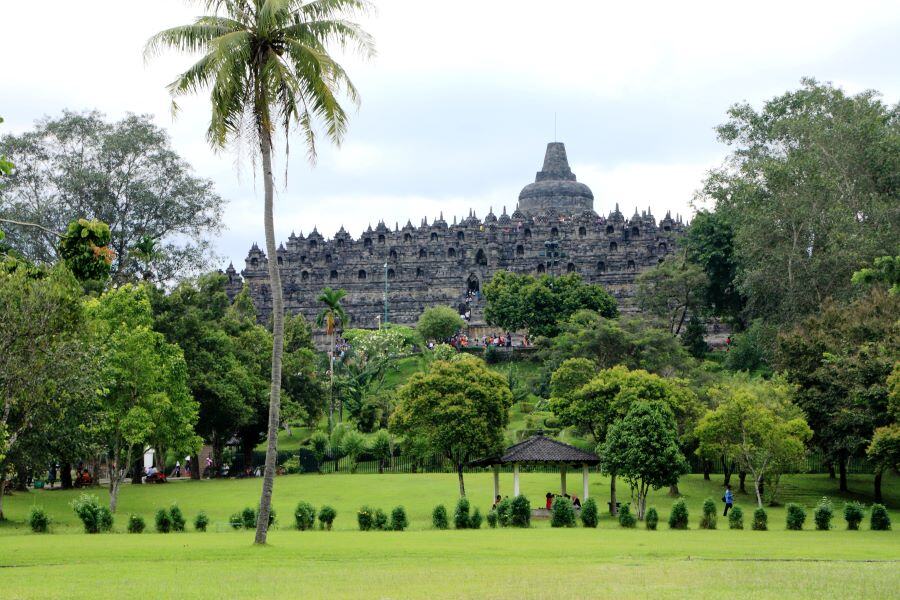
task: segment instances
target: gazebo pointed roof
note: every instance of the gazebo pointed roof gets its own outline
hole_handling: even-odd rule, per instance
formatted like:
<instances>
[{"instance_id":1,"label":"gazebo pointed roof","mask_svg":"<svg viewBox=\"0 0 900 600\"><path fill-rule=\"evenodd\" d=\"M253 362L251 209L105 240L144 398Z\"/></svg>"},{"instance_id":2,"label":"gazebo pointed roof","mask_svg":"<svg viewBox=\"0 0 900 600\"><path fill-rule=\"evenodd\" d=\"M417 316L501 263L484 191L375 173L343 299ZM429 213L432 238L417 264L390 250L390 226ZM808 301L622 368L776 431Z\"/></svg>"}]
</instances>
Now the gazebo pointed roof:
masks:
<instances>
[{"instance_id":1,"label":"gazebo pointed roof","mask_svg":"<svg viewBox=\"0 0 900 600\"><path fill-rule=\"evenodd\" d=\"M600 458L595 454L564 443L541 434L537 434L506 449L505 453L500 457L482 459L474 462L473 465L482 466L497 464L528 463L555 463L566 464L575 463L580 464L595 465L600 463Z\"/></svg>"}]
</instances>

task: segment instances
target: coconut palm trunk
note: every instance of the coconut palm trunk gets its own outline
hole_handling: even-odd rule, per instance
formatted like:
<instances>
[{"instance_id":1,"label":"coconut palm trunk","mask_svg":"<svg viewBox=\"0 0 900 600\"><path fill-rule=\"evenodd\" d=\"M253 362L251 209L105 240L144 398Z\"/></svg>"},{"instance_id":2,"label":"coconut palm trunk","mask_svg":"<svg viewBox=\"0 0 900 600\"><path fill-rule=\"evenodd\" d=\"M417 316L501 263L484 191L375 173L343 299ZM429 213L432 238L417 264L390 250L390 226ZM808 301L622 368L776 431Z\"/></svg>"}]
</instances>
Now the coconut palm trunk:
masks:
<instances>
[{"instance_id":1,"label":"coconut palm trunk","mask_svg":"<svg viewBox=\"0 0 900 600\"><path fill-rule=\"evenodd\" d=\"M269 279L273 303L272 321L273 325L273 340L266 457L255 539L256 544L265 544L267 536L277 457L277 436L280 417L280 401L284 320L283 291L276 256L273 207L274 197L274 182L271 157L272 151L270 138L267 132L262 132L260 136L264 186L264 225Z\"/></svg>"}]
</instances>

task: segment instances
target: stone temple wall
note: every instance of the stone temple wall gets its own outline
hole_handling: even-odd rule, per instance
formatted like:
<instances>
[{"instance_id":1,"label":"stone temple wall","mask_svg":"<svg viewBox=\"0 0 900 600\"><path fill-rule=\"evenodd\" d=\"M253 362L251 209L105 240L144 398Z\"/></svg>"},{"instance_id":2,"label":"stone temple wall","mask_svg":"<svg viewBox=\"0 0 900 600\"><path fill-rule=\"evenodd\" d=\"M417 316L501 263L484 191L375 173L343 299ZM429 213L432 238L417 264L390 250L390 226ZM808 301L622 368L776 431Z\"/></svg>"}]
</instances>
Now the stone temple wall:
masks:
<instances>
[{"instance_id":1,"label":"stone temple wall","mask_svg":"<svg viewBox=\"0 0 900 600\"><path fill-rule=\"evenodd\" d=\"M287 311L313 321L321 306L316 300L322 287L342 288L348 292L343 305L352 318L351 327L375 328L383 312L386 282L389 321L413 325L426 307L440 305L462 307L468 291L480 289L498 270L535 274L579 273L586 282L601 284L618 299L623 311L633 310L634 278L675 251L685 225L668 214L658 223L648 211L626 219L617 207L604 218L592 210L593 197L588 187L575 181L567 162L563 144L549 144L543 170L537 173L536 182L523 189L517 210L510 215L504 210L499 217L490 212L482 221L471 214L459 223L448 224L442 217L430 223L389 228L382 222L354 239L343 228L328 241L315 230L308 236L293 235L278 248L276 259L280 267ZM229 278L229 292L233 297L246 284L262 319L272 312L266 255L254 244L249 252L240 276L231 264L226 272ZM476 304L471 323L478 326L481 310Z\"/></svg>"}]
</instances>

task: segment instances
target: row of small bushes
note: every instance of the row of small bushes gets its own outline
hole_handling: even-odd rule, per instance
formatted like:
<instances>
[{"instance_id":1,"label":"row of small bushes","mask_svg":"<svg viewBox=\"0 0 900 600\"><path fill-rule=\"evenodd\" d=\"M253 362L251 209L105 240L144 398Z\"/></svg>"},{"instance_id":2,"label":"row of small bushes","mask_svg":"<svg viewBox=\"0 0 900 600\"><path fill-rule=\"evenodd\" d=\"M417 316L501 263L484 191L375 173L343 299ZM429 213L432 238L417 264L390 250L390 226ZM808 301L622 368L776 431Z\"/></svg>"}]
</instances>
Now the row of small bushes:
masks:
<instances>
[{"instance_id":1,"label":"row of small bushes","mask_svg":"<svg viewBox=\"0 0 900 600\"><path fill-rule=\"evenodd\" d=\"M393 509L390 516L390 520L385 512L379 508L374 509L368 506L364 506L359 509L357 516L358 526L361 531L379 530L402 531L408 527L408 521L404 506L398 506Z\"/></svg>"},{"instance_id":2,"label":"row of small bushes","mask_svg":"<svg viewBox=\"0 0 900 600\"><path fill-rule=\"evenodd\" d=\"M300 501L297 506L294 513L295 519L295 525L298 530L311 530L314 528L317 515L316 508L306 501ZM331 530L337 514L336 510L332 507L328 505L324 505L319 509L318 514L319 528L325 530Z\"/></svg>"}]
</instances>

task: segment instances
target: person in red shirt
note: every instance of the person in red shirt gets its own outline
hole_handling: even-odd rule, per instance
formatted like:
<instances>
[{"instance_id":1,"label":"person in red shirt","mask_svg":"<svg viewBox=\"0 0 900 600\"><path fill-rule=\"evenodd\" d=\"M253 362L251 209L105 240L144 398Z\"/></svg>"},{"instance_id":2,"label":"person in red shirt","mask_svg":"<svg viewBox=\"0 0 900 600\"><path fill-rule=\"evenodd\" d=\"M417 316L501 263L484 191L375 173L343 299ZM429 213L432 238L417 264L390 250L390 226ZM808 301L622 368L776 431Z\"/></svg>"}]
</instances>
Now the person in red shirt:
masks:
<instances>
[{"instance_id":1,"label":"person in red shirt","mask_svg":"<svg viewBox=\"0 0 900 600\"><path fill-rule=\"evenodd\" d=\"M546 497L546 509L550 510L552 508L552 504L554 497L552 493L551 492L547 492Z\"/></svg>"}]
</instances>

